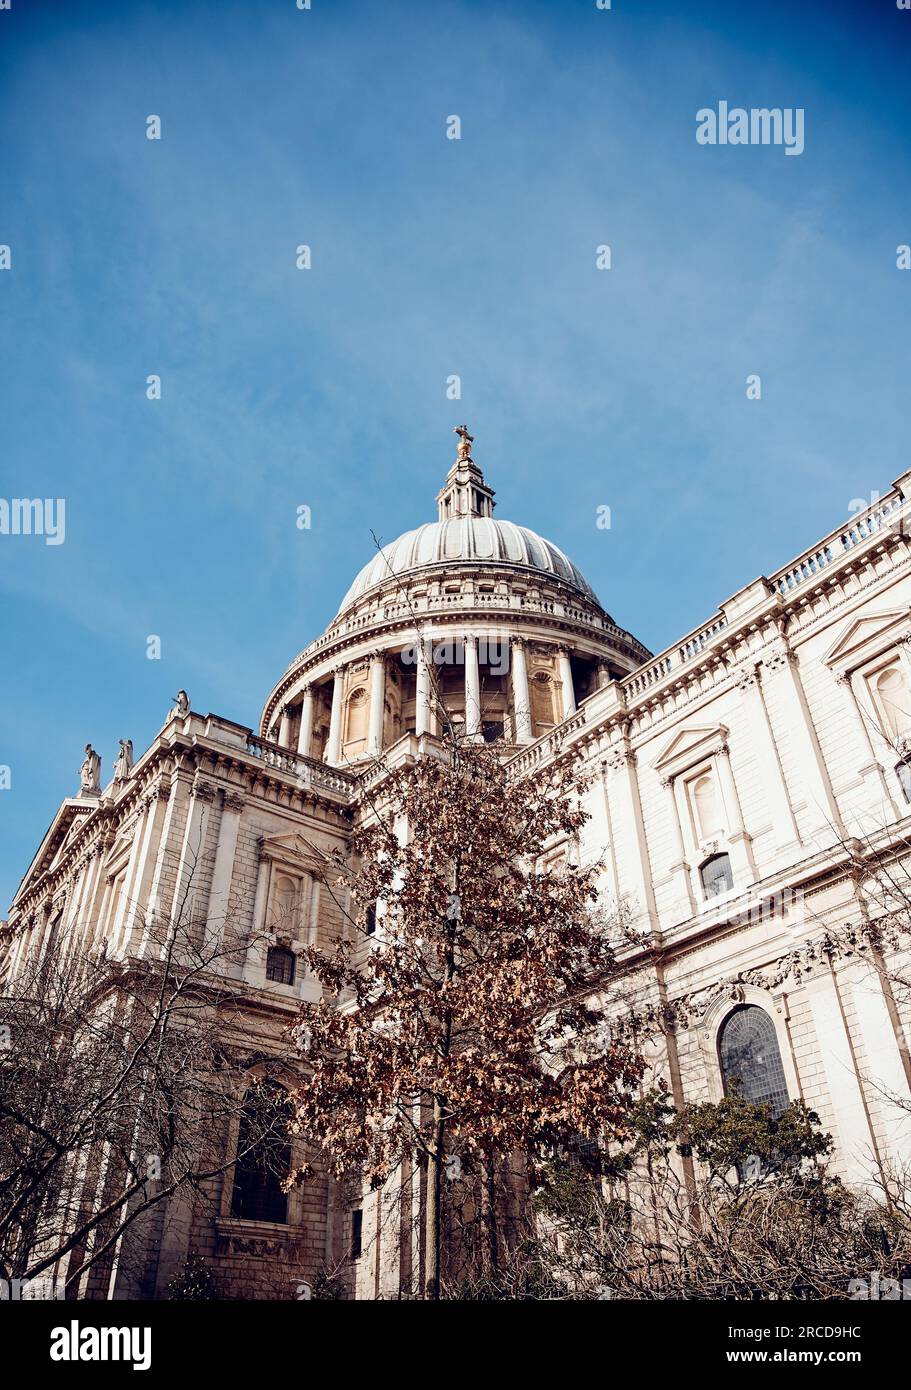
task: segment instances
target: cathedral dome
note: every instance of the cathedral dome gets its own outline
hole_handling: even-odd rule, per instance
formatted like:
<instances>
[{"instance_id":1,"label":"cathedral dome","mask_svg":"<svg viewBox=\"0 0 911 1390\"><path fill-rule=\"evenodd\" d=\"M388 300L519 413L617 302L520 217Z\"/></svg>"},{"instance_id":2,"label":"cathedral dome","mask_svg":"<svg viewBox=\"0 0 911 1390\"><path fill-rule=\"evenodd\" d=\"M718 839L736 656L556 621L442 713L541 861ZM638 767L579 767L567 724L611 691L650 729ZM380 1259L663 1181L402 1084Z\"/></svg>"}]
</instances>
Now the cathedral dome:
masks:
<instances>
[{"instance_id":1,"label":"cathedral dome","mask_svg":"<svg viewBox=\"0 0 911 1390\"><path fill-rule=\"evenodd\" d=\"M380 549L357 574L330 625L291 662L267 698L261 720L261 735L276 748L295 748L299 755L334 765L373 756L401 738L435 732L441 707L470 734L518 747L570 717L580 700L641 666L651 653L631 634L614 623L577 567L560 548L523 525L494 518L494 494L471 455L472 437L464 425L457 428L458 453L437 496L438 519L410 530Z\"/></svg>"},{"instance_id":2,"label":"cathedral dome","mask_svg":"<svg viewBox=\"0 0 911 1390\"><path fill-rule=\"evenodd\" d=\"M405 533L382 549L361 569L340 605L340 614L376 585L417 570L436 566L444 568L471 562L524 569L564 582L592 601L597 602L596 596L582 574L562 550L530 529L507 520L496 520L489 516L467 515L425 524Z\"/></svg>"},{"instance_id":3,"label":"cathedral dome","mask_svg":"<svg viewBox=\"0 0 911 1390\"><path fill-rule=\"evenodd\" d=\"M579 570L559 548L530 529L507 520L493 520L494 494L470 454L472 439L464 425L455 432L461 437L458 454L437 497L438 520L407 532L378 552L360 571L341 602L338 617L376 586L424 569L442 571L471 564L527 572L564 583L598 607L597 597Z\"/></svg>"}]
</instances>

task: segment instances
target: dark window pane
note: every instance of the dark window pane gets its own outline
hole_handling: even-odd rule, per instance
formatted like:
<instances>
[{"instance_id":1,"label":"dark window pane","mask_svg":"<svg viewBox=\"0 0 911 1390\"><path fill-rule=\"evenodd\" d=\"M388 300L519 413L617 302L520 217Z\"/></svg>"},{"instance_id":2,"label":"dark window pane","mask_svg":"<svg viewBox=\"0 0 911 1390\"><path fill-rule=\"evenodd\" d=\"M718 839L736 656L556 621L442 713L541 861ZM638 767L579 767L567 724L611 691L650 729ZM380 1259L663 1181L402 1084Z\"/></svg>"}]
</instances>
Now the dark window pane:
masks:
<instances>
[{"instance_id":1,"label":"dark window pane","mask_svg":"<svg viewBox=\"0 0 911 1390\"><path fill-rule=\"evenodd\" d=\"M899 781L904 798L907 803L911 803L911 766L907 762L902 761L897 766L895 770Z\"/></svg>"},{"instance_id":2,"label":"dark window pane","mask_svg":"<svg viewBox=\"0 0 911 1390\"><path fill-rule=\"evenodd\" d=\"M284 1088L276 1083L251 1087L245 1098L239 1129L231 1212L235 1218L287 1224L287 1196L280 1188L292 1165L291 1144L286 1130L291 1113Z\"/></svg>"},{"instance_id":3,"label":"dark window pane","mask_svg":"<svg viewBox=\"0 0 911 1390\"><path fill-rule=\"evenodd\" d=\"M714 856L703 864L700 871L703 887L707 897L711 898L729 890L733 887L733 878L729 855L723 853Z\"/></svg>"},{"instance_id":4,"label":"dark window pane","mask_svg":"<svg viewBox=\"0 0 911 1390\"><path fill-rule=\"evenodd\" d=\"M749 1005L734 1011L723 1024L719 1041L720 1061L725 1088L735 1085L745 1100L754 1103L769 1103L777 1115L790 1103L774 1024L768 1014L760 1007Z\"/></svg>"},{"instance_id":5,"label":"dark window pane","mask_svg":"<svg viewBox=\"0 0 911 1390\"><path fill-rule=\"evenodd\" d=\"M371 935L375 933L376 929L376 913L374 905L367 908L366 921L366 934Z\"/></svg>"},{"instance_id":6,"label":"dark window pane","mask_svg":"<svg viewBox=\"0 0 911 1390\"><path fill-rule=\"evenodd\" d=\"M352 1260L357 1259L362 1255L362 1224L363 1214L361 1208L351 1212L351 1252L350 1257Z\"/></svg>"},{"instance_id":7,"label":"dark window pane","mask_svg":"<svg viewBox=\"0 0 911 1390\"><path fill-rule=\"evenodd\" d=\"M268 980L289 985L294 983L296 962L294 953L284 948L270 947L267 954L266 975Z\"/></svg>"}]
</instances>

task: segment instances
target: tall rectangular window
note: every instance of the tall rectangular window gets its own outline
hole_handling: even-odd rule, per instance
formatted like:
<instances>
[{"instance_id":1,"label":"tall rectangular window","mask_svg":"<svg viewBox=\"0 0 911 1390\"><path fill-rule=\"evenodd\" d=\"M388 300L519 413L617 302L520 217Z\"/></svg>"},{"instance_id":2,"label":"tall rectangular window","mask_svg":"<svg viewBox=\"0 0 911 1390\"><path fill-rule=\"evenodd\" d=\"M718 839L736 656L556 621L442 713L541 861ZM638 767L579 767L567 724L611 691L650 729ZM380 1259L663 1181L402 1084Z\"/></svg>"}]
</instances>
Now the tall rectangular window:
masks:
<instances>
[{"instance_id":1,"label":"tall rectangular window","mask_svg":"<svg viewBox=\"0 0 911 1390\"><path fill-rule=\"evenodd\" d=\"M294 953L286 948L278 947L270 947L267 952L266 973L267 980L283 984L289 985L294 984L296 959Z\"/></svg>"}]
</instances>

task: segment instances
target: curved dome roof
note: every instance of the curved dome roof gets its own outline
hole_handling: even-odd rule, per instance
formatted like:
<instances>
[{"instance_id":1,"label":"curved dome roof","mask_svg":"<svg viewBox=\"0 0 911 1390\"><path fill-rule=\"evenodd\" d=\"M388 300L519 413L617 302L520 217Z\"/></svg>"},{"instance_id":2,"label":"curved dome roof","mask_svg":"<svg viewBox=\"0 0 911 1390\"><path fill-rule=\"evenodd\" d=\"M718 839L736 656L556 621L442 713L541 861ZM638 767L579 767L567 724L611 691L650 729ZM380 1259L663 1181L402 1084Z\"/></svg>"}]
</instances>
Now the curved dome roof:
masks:
<instances>
[{"instance_id":1,"label":"curved dome roof","mask_svg":"<svg viewBox=\"0 0 911 1390\"><path fill-rule=\"evenodd\" d=\"M470 562L519 566L562 581L597 603L597 597L579 570L558 547L526 527L488 516L468 515L425 524L405 533L378 552L361 570L346 594L338 611L342 612L375 585L393 576L401 576L425 567Z\"/></svg>"}]
</instances>

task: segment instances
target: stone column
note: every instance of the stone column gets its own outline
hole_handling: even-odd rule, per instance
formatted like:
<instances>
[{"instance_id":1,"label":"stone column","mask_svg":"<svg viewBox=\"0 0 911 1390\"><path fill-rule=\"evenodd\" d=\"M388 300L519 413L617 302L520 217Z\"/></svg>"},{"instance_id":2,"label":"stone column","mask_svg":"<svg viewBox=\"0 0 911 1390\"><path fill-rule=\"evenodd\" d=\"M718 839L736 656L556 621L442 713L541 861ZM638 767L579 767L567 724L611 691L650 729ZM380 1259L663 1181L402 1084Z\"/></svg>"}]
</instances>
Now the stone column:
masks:
<instances>
[{"instance_id":1,"label":"stone column","mask_svg":"<svg viewBox=\"0 0 911 1390\"><path fill-rule=\"evenodd\" d=\"M151 889L170 798L170 786L159 785L150 790L146 798L148 813L141 855L132 896L124 922L125 933L141 930L140 954L144 952L144 946L149 930L148 918Z\"/></svg>"},{"instance_id":2,"label":"stone column","mask_svg":"<svg viewBox=\"0 0 911 1390\"><path fill-rule=\"evenodd\" d=\"M670 867L678 894L679 912L675 905L674 922L684 921L695 912L696 904L694 896L690 865L687 860L677 794L676 778L661 778L661 784L668 794L669 810L674 848L674 861Z\"/></svg>"},{"instance_id":3,"label":"stone column","mask_svg":"<svg viewBox=\"0 0 911 1390\"><path fill-rule=\"evenodd\" d=\"M116 954L126 942L136 906L135 895L141 868L148 853L153 808L150 804L144 803L133 828L133 837L126 872L121 889L119 902L115 906L115 914L110 934L112 952Z\"/></svg>"},{"instance_id":4,"label":"stone column","mask_svg":"<svg viewBox=\"0 0 911 1390\"><path fill-rule=\"evenodd\" d=\"M797 664L796 654L782 643L763 659L763 664L776 682L795 753L799 761L801 778L810 816L810 828L820 834L828 831L826 838L848 838L834 795L810 715Z\"/></svg>"},{"instance_id":5,"label":"stone column","mask_svg":"<svg viewBox=\"0 0 911 1390\"><path fill-rule=\"evenodd\" d=\"M321 880L311 873L311 889L309 907L307 934L307 944L315 947L318 943L319 913L321 890Z\"/></svg>"},{"instance_id":6,"label":"stone column","mask_svg":"<svg viewBox=\"0 0 911 1390\"><path fill-rule=\"evenodd\" d=\"M513 704L515 724L515 738L517 744L527 744L533 741L529 690L524 638L513 637L511 643L511 653Z\"/></svg>"},{"instance_id":7,"label":"stone column","mask_svg":"<svg viewBox=\"0 0 911 1390\"><path fill-rule=\"evenodd\" d=\"M286 748L290 747L290 731L291 721L290 708L286 705L282 710L280 723L277 741L281 746Z\"/></svg>"},{"instance_id":8,"label":"stone column","mask_svg":"<svg viewBox=\"0 0 911 1390\"><path fill-rule=\"evenodd\" d=\"M93 902L91 906L87 935L87 949L94 952L98 948L108 917L113 886L106 872L107 859L114 833L110 831L110 839L105 839L99 852L100 865Z\"/></svg>"},{"instance_id":9,"label":"stone column","mask_svg":"<svg viewBox=\"0 0 911 1390\"><path fill-rule=\"evenodd\" d=\"M417 644L416 688L415 729L418 736L432 731L431 688L427 648L421 639Z\"/></svg>"},{"instance_id":10,"label":"stone column","mask_svg":"<svg viewBox=\"0 0 911 1390\"><path fill-rule=\"evenodd\" d=\"M870 716L866 714L860 702L851 672L846 671L836 675L836 682L845 693L853 721L859 732L863 763L859 770L861 776L870 793L871 811L891 810L891 818L898 819L904 814L893 794L883 766L876 753L870 727L876 728ZM878 828L875 822L872 828Z\"/></svg>"},{"instance_id":11,"label":"stone column","mask_svg":"<svg viewBox=\"0 0 911 1390\"><path fill-rule=\"evenodd\" d=\"M799 845L800 837L788 794L760 683L759 669L754 665L740 671L736 682L742 694L752 745L756 753L757 765L765 800L775 828L774 843L779 850Z\"/></svg>"},{"instance_id":12,"label":"stone column","mask_svg":"<svg viewBox=\"0 0 911 1390\"><path fill-rule=\"evenodd\" d=\"M342 704L344 677L344 668L340 666L334 669L329 733L326 749L325 760L330 763L338 763L340 759L341 745Z\"/></svg>"},{"instance_id":13,"label":"stone column","mask_svg":"<svg viewBox=\"0 0 911 1390\"><path fill-rule=\"evenodd\" d=\"M625 738L608 751L606 761L609 772L609 791L612 824L619 840L617 862L621 875L620 889L629 892L633 900L634 923L645 931L656 931L659 925L653 887L653 877L647 843L636 766L636 754Z\"/></svg>"},{"instance_id":14,"label":"stone column","mask_svg":"<svg viewBox=\"0 0 911 1390\"><path fill-rule=\"evenodd\" d=\"M252 918L251 937L247 945L246 960L244 971L245 978L260 987L264 984L266 948L263 941L271 868L271 861L260 851Z\"/></svg>"},{"instance_id":15,"label":"stone column","mask_svg":"<svg viewBox=\"0 0 911 1390\"><path fill-rule=\"evenodd\" d=\"M596 663L596 688L600 690L605 688L610 684L612 679L609 669L609 663L605 659L599 658Z\"/></svg>"},{"instance_id":16,"label":"stone column","mask_svg":"<svg viewBox=\"0 0 911 1390\"><path fill-rule=\"evenodd\" d=\"M615 839L608 786L608 768L606 762L601 761L599 768L600 798L595 794L594 786L592 790L592 802L593 808L592 823L596 828L599 824L603 825L605 866L608 874L610 892L614 902L619 903L621 896L616 851Z\"/></svg>"},{"instance_id":17,"label":"stone column","mask_svg":"<svg viewBox=\"0 0 911 1390\"><path fill-rule=\"evenodd\" d=\"M753 859L751 838L745 829L739 797L731 766L729 746L724 742L719 748L716 759L728 827L728 842L732 851L731 856L735 885L738 889L746 882L753 883L756 879L755 863Z\"/></svg>"},{"instance_id":18,"label":"stone column","mask_svg":"<svg viewBox=\"0 0 911 1390\"><path fill-rule=\"evenodd\" d=\"M74 897L73 906L68 926L68 934L72 942L76 945L75 937L78 930L78 950L84 946L87 909L94 886L97 870L93 858L88 856L77 879L77 891Z\"/></svg>"},{"instance_id":19,"label":"stone column","mask_svg":"<svg viewBox=\"0 0 911 1390\"><path fill-rule=\"evenodd\" d=\"M146 919L150 926L159 922L168 912L168 877L177 849L177 829L189 791L189 781L185 772L173 777L169 787L162 784L160 798L166 809L147 901ZM103 922L103 912L100 919Z\"/></svg>"},{"instance_id":20,"label":"stone column","mask_svg":"<svg viewBox=\"0 0 911 1390\"><path fill-rule=\"evenodd\" d=\"M370 666L370 696L367 753L375 757L381 752L383 739L383 727L385 704L385 655L381 652L372 654Z\"/></svg>"},{"instance_id":21,"label":"stone column","mask_svg":"<svg viewBox=\"0 0 911 1390\"><path fill-rule=\"evenodd\" d=\"M314 719L314 689L313 685L307 685L304 689L297 751L300 756L309 757L311 753L312 736Z\"/></svg>"},{"instance_id":22,"label":"stone column","mask_svg":"<svg viewBox=\"0 0 911 1390\"><path fill-rule=\"evenodd\" d=\"M835 1119L835 1135L840 1160L846 1180L859 1186L868 1186L875 1171L880 1166L875 1133L871 1120L839 984L839 971L831 964L804 983L804 994L808 1000L829 1100Z\"/></svg>"},{"instance_id":23,"label":"stone column","mask_svg":"<svg viewBox=\"0 0 911 1390\"><path fill-rule=\"evenodd\" d=\"M207 916L207 932L223 940L230 900L230 892L240 820L245 803L244 797L233 789L224 792L223 808L219 828Z\"/></svg>"},{"instance_id":24,"label":"stone column","mask_svg":"<svg viewBox=\"0 0 911 1390\"><path fill-rule=\"evenodd\" d=\"M478 657L478 638L473 635L466 635L464 639L464 656L465 678L464 692L465 706L465 731L469 738L476 739L481 735L480 681Z\"/></svg>"},{"instance_id":25,"label":"stone column","mask_svg":"<svg viewBox=\"0 0 911 1390\"><path fill-rule=\"evenodd\" d=\"M194 782L181 848L171 910L171 923L188 935L193 924L193 888L198 875L204 851L208 821L215 796L215 786L197 777Z\"/></svg>"},{"instance_id":26,"label":"stone column","mask_svg":"<svg viewBox=\"0 0 911 1390\"><path fill-rule=\"evenodd\" d=\"M571 663L569 649L565 647L559 647L557 651L558 669L561 686L562 708L562 719L567 719L575 712L576 708Z\"/></svg>"}]
</instances>

